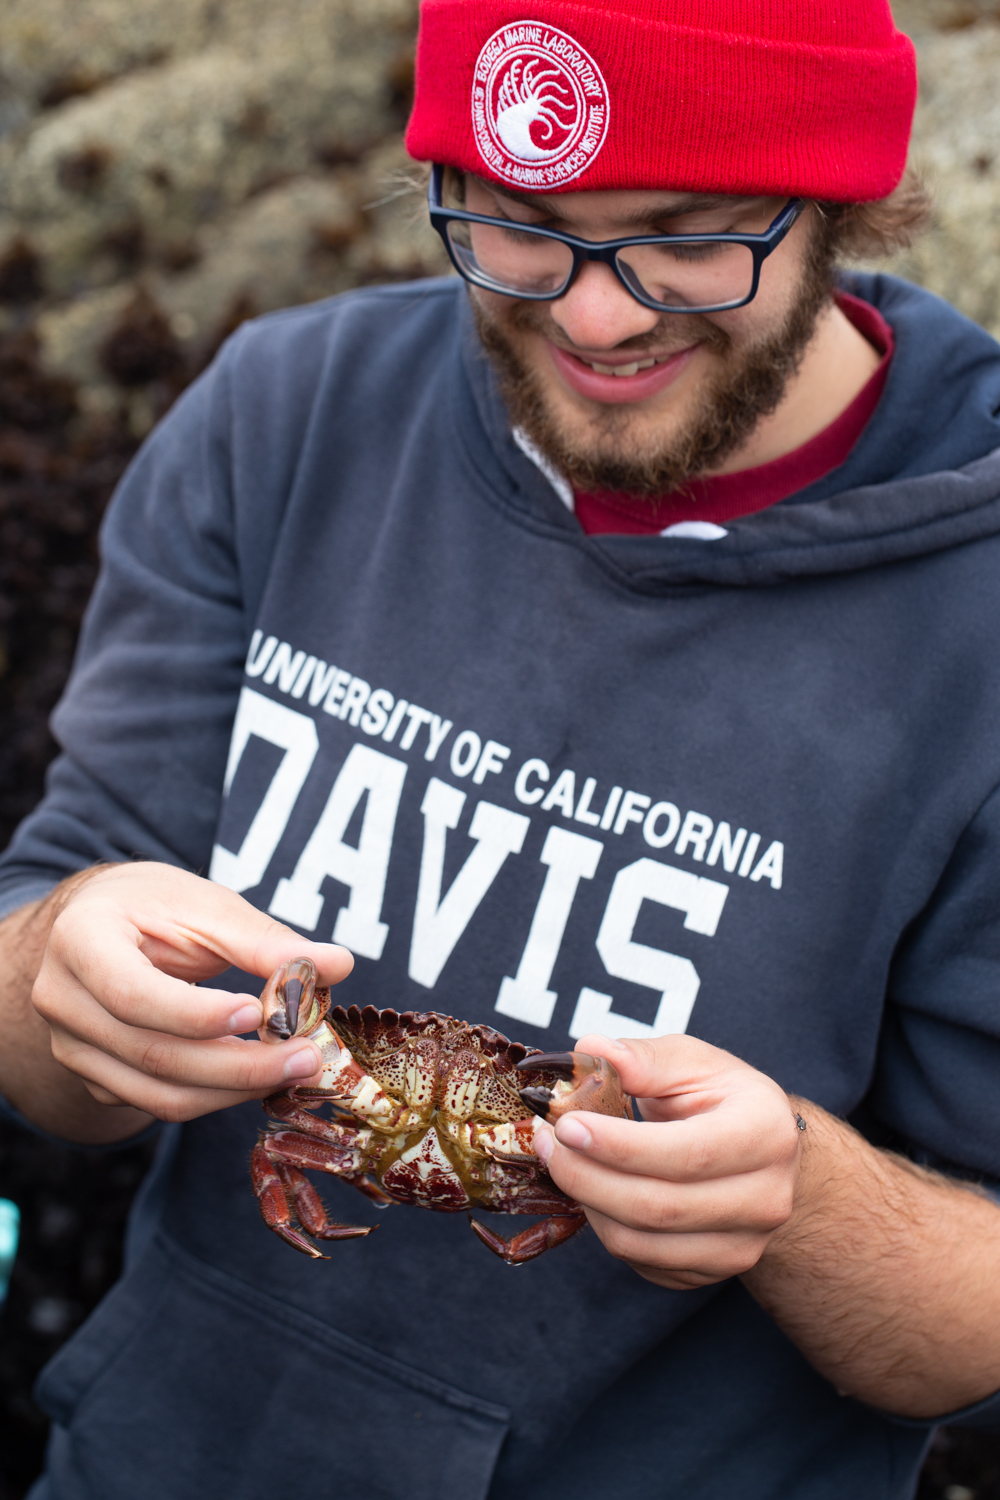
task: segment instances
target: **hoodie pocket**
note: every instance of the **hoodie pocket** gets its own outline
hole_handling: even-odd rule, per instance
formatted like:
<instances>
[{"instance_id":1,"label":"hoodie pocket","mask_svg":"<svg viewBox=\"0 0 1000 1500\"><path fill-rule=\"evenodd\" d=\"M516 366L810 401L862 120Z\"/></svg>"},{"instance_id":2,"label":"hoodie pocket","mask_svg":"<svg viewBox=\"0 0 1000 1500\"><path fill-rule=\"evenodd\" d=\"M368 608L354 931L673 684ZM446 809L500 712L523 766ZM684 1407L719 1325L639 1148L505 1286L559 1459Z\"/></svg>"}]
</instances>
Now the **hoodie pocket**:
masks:
<instances>
[{"instance_id":1,"label":"hoodie pocket","mask_svg":"<svg viewBox=\"0 0 1000 1500\"><path fill-rule=\"evenodd\" d=\"M370 1348L195 1259L162 1235L76 1336L48 1366L39 1383L38 1398L58 1426L51 1449L46 1497L56 1500L195 1500L268 1500L298 1492L332 1500L484 1500L509 1420L508 1411L464 1393Z\"/></svg>"}]
</instances>

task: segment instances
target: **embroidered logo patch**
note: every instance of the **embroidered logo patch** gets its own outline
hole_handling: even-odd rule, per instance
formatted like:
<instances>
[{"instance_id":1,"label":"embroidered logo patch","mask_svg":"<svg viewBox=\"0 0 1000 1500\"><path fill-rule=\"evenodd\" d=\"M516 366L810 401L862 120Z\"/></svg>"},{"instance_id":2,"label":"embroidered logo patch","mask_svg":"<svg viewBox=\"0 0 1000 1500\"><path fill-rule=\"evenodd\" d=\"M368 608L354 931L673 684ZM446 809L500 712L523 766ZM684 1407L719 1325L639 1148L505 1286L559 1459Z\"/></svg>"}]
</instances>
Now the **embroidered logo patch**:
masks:
<instances>
[{"instance_id":1,"label":"embroidered logo patch","mask_svg":"<svg viewBox=\"0 0 1000 1500\"><path fill-rule=\"evenodd\" d=\"M473 123L479 152L493 173L508 183L532 191L565 185L583 173L603 147L609 126L610 100L607 85L594 59L567 33L538 22L524 21L498 29L482 49L475 70L472 101Z\"/></svg>"}]
</instances>

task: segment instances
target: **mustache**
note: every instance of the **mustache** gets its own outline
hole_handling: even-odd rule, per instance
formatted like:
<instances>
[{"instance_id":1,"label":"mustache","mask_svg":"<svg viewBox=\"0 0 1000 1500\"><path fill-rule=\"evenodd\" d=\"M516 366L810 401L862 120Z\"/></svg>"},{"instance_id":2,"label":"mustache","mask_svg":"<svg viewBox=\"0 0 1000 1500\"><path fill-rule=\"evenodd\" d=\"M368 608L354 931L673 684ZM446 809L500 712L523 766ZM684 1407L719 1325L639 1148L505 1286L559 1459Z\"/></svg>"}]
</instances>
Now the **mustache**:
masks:
<instances>
[{"instance_id":1,"label":"mustache","mask_svg":"<svg viewBox=\"0 0 1000 1500\"><path fill-rule=\"evenodd\" d=\"M725 356L732 349L733 340L728 332L701 314L672 314L662 314L654 328L618 343L608 352L633 354L642 357L652 352L659 356L668 357L698 343L714 353ZM477 309L482 320L514 332L537 334L569 354L576 354L576 347L552 317L545 304L513 300L499 315L488 314L476 298Z\"/></svg>"}]
</instances>

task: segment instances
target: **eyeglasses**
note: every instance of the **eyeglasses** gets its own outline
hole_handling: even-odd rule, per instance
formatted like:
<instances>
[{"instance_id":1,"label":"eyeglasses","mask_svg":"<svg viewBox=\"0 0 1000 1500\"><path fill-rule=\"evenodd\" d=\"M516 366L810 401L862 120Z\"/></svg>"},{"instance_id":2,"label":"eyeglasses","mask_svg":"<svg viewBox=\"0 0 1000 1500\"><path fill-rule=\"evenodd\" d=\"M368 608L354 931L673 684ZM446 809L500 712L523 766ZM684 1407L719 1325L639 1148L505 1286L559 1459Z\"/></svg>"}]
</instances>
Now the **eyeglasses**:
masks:
<instances>
[{"instance_id":1,"label":"eyeglasses","mask_svg":"<svg viewBox=\"0 0 1000 1500\"><path fill-rule=\"evenodd\" d=\"M777 248L807 205L800 199L790 200L763 234L645 235L594 243L554 230L443 206L444 168L434 165L428 195L430 218L460 276L483 289L526 300L556 301L565 295L587 261L607 263L628 292L643 306L662 313L706 313L734 309L750 303L757 294L763 261Z\"/></svg>"}]
</instances>

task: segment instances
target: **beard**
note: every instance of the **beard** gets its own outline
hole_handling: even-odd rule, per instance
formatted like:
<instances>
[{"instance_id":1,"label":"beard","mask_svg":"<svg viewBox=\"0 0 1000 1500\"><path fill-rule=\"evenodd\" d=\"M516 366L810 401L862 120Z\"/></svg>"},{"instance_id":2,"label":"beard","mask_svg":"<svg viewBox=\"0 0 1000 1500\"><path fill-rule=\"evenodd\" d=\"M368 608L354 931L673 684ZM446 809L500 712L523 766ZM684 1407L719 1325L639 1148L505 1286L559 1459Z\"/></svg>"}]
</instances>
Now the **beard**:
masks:
<instances>
[{"instance_id":1,"label":"beard","mask_svg":"<svg viewBox=\"0 0 1000 1500\"><path fill-rule=\"evenodd\" d=\"M714 471L746 442L761 420L778 408L815 332L819 315L829 304L833 281L833 258L826 233L813 227L800 286L781 327L764 338L741 348L725 329L701 315L666 314L654 330L620 346L642 358L644 349L668 347L676 336L679 316L684 319L684 349L697 341L717 357L718 371L699 391L692 412L666 435L638 436L632 409L627 404L598 406L596 415L587 421L585 437L565 431L547 397L542 380L521 354L515 335L533 332L560 344L560 331L542 304L512 300L499 317L489 316L473 294L472 304L479 337L493 364L512 427L522 429L549 463L578 491L620 493L652 500L682 490L686 482Z\"/></svg>"}]
</instances>

